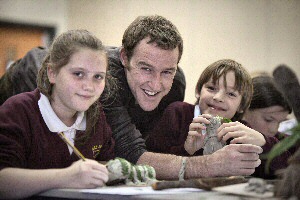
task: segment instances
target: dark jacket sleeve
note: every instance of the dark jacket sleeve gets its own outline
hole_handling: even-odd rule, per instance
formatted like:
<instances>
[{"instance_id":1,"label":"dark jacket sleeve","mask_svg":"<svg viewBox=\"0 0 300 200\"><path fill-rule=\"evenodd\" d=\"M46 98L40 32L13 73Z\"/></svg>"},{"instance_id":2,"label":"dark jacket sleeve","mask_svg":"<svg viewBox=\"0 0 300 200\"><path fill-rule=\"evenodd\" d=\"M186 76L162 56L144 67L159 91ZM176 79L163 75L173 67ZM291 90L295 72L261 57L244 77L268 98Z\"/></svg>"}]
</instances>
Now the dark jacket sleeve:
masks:
<instances>
[{"instance_id":1,"label":"dark jacket sleeve","mask_svg":"<svg viewBox=\"0 0 300 200\"><path fill-rule=\"evenodd\" d=\"M136 163L140 156L146 151L145 142L140 133L132 122L128 112L127 102L127 98L129 95L129 90L124 74L122 73L123 67L120 61L119 56L119 48L107 47L109 58L109 72L116 80L117 78L118 92L114 91L115 95L105 99L101 99L106 117L107 121L111 127L113 135L115 142L115 155L118 157L124 158L132 163ZM108 90L103 92L109 92Z\"/></svg>"},{"instance_id":2,"label":"dark jacket sleeve","mask_svg":"<svg viewBox=\"0 0 300 200\"><path fill-rule=\"evenodd\" d=\"M136 163L139 158L146 150L144 139L142 137L140 132L136 129L134 124L132 124L126 108L121 105L116 105L112 107L107 107L104 109L106 114L107 120L111 127L113 133L113 137L115 141L115 152L116 156L124 158L133 163Z\"/></svg>"}]
</instances>

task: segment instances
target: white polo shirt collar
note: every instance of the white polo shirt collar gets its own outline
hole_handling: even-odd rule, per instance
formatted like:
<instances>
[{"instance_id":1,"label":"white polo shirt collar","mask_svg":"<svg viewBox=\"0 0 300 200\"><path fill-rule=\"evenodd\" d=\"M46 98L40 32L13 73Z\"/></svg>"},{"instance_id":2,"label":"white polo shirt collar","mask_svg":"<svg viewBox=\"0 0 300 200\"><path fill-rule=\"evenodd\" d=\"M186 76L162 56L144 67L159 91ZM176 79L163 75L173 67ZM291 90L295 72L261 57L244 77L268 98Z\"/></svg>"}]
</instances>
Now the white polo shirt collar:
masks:
<instances>
[{"instance_id":1,"label":"white polo shirt collar","mask_svg":"<svg viewBox=\"0 0 300 200\"><path fill-rule=\"evenodd\" d=\"M74 140L76 132L76 130L85 130L86 128L86 119L85 112L78 112L76 121L75 122L71 127L66 126L58 117L52 108L48 98L44 95L41 92L41 97L38 103L41 114L47 126L51 132L55 132L58 133L63 132L64 134L71 142L74 146ZM72 148L68 146L70 154L73 152Z\"/></svg>"},{"instance_id":2,"label":"white polo shirt collar","mask_svg":"<svg viewBox=\"0 0 300 200\"><path fill-rule=\"evenodd\" d=\"M201 116L201 111L199 105L195 105L194 112L194 118L199 116L200 114ZM206 130L202 130L202 134L205 134L206 132Z\"/></svg>"}]
</instances>

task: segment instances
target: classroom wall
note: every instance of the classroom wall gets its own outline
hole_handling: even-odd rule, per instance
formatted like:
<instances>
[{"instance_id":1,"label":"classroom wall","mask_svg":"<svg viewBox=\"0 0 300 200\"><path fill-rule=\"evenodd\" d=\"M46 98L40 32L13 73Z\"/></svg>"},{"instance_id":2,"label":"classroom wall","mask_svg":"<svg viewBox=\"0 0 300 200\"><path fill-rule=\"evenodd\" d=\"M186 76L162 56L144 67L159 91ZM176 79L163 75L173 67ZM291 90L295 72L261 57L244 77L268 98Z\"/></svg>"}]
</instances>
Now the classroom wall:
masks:
<instances>
[{"instance_id":1,"label":"classroom wall","mask_svg":"<svg viewBox=\"0 0 300 200\"><path fill-rule=\"evenodd\" d=\"M0 20L2 21L16 23L21 23L40 26L50 26L56 28L57 34L67 30L68 14L68 0L8 0L0 0Z\"/></svg>"},{"instance_id":2,"label":"classroom wall","mask_svg":"<svg viewBox=\"0 0 300 200\"><path fill-rule=\"evenodd\" d=\"M50 1L44 0L29 0L25 1L19 0L0 0L0 19L4 17L18 20L42 23L52 23L57 24L59 33L67 29L84 28L93 32L107 45L119 46L125 29L138 15L158 14L164 16L173 22L181 32L184 42L184 50L180 65L184 70L187 80L187 87L185 101L192 103L195 101L194 88L198 78L205 67L218 59L231 58L241 63L251 72L264 70L270 72L278 65L283 63L289 66L300 76L300 1L296 0L192 0L82 0L63 1L55 0Z\"/></svg>"}]
</instances>

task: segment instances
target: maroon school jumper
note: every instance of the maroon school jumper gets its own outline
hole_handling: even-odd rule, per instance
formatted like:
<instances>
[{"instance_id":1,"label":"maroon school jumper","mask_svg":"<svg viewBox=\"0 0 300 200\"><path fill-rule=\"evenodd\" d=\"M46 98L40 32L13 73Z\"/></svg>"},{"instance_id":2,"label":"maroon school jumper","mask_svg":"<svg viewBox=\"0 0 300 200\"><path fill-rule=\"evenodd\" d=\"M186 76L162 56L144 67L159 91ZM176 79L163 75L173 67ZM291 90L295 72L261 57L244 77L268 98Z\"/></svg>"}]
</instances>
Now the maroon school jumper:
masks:
<instances>
[{"instance_id":1,"label":"maroon school jumper","mask_svg":"<svg viewBox=\"0 0 300 200\"><path fill-rule=\"evenodd\" d=\"M160 121L150 134L146 142L147 150L152 152L167 153L183 156L189 156L189 154L185 151L184 146L185 141L187 137L190 125L194 117L194 113L195 105L190 104L185 102L174 102L167 107ZM274 172L276 170L284 168L287 166L287 161L291 153L287 151L280 156L275 159L271 164L271 174L269 175L265 174L264 168L265 166L265 160L256 170L254 176L265 178L273 178ZM275 137L266 137L264 136L266 140L266 144L262 147L265 153L269 152L274 145L280 141ZM193 156L199 155L203 155L203 149L199 149ZM242 122L247 126L248 126L246 122Z\"/></svg>"},{"instance_id":2,"label":"maroon school jumper","mask_svg":"<svg viewBox=\"0 0 300 200\"><path fill-rule=\"evenodd\" d=\"M41 115L38 104L38 100L40 99L40 93L37 88L33 91L16 95L7 100L0 108L0 170L6 167L12 167L32 169L64 168L69 166L75 161L79 159L75 153L70 154L67 146L57 133L50 132ZM94 132L89 139L84 145L78 145L75 138L75 145L82 154L87 158L102 161L108 160L114 158L114 141L112 138L112 132L106 121L105 115L101 108L100 116ZM83 131L77 131L76 138L86 133Z\"/></svg>"}]
</instances>

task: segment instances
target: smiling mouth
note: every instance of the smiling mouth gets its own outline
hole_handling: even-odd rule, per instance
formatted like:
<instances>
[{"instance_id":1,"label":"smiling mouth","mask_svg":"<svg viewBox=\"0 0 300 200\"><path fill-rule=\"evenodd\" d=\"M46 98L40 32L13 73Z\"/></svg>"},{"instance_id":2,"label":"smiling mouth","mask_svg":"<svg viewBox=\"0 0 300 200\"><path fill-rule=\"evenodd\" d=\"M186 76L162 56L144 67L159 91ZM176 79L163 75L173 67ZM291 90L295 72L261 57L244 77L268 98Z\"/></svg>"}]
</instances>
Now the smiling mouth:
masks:
<instances>
[{"instance_id":1,"label":"smiling mouth","mask_svg":"<svg viewBox=\"0 0 300 200\"><path fill-rule=\"evenodd\" d=\"M212 106L213 105L208 105L208 107L212 110L222 111L226 111L226 110L220 107Z\"/></svg>"},{"instance_id":2,"label":"smiling mouth","mask_svg":"<svg viewBox=\"0 0 300 200\"><path fill-rule=\"evenodd\" d=\"M143 89L144 93L148 96L154 96L158 94L160 92L154 92L147 90Z\"/></svg>"}]
</instances>

